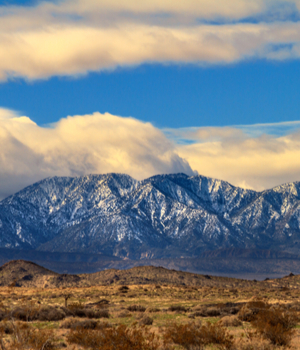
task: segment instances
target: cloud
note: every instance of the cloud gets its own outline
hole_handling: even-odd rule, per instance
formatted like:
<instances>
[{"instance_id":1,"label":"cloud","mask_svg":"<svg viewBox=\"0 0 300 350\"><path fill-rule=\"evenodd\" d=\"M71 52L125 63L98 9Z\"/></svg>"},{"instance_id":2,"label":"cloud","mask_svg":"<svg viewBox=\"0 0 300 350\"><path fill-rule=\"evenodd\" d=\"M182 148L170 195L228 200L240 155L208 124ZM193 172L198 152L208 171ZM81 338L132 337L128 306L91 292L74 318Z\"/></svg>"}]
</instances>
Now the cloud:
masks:
<instances>
[{"instance_id":1,"label":"cloud","mask_svg":"<svg viewBox=\"0 0 300 350\"><path fill-rule=\"evenodd\" d=\"M135 119L97 113L83 116L69 116L48 127L40 127L28 118L12 111L0 108L0 199L34 182L49 176L78 176L94 173L104 173L115 172L128 174L137 179L143 179L156 174L184 172L189 175L199 174L228 181L234 185L254 189L260 191L284 183L300 180L300 122L292 122L230 127L213 127L159 130L149 123L144 123ZM283 130L280 136L276 130Z\"/></svg>"},{"instance_id":2,"label":"cloud","mask_svg":"<svg viewBox=\"0 0 300 350\"><path fill-rule=\"evenodd\" d=\"M128 174L139 180L160 173L172 173L183 172L191 175L193 172L187 162L179 157L174 150L174 145L166 138L162 132L154 127L149 123L144 123L132 118L123 118L107 114L95 113L91 115L68 117L59 121L50 128L44 128L37 125L26 117L21 117L9 110L0 109L0 197L2 198L19 190L25 186L49 176L78 176L93 173L103 173L116 172Z\"/></svg>"},{"instance_id":3,"label":"cloud","mask_svg":"<svg viewBox=\"0 0 300 350\"><path fill-rule=\"evenodd\" d=\"M192 139L193 143L189 144L177 145L177 153L188 162L193 169L197 170L200 174L211 177L225 180L237 186L254 189L259 191L273 187L286 182L300 181L300 130L295 129L285 136L270 135L262 133L258 136L252 136L244 132L238 128L200 128L192 134ZM270 130L276 129L275 125L271 124ZM299 128L299 123L294 124ZM267 125L263 126L267 131ZM279 123L278 128L283 123ZM255 126L256 131L259 127ZM242 127L247 130L246 126ZM251 129L250 125L247 129Z\"/></svg>"},{"instance_id":4,"label":"cloud","mask_svg":"<svg viewBox=\"0 0 300 350\"><path fill-rule=\"evenodd\" d=\"M287 136L294 133L300 129L300 121L286 121L288 122L267 123L263 123L248 125L239 125L220 127L190 127L174 129L170 128L166 128L162 130L167 138L178 144L190 144L207 142L239 139L252 138L257 138L264 135L268 135L274 137L278 137Z\"/></svg>"},{"instance_id":5,"label":"cloud","mask_svg":"<svg viewBox=\"0 0 300 350\"><path fill-rule=\"evenodd\" d=\"M0 7L0 82L16 77L22 77L30 80L47 78L53 76L73 76L124 66L135 66L146 62L159 63L227 64L250 58L262 58L274 60L296 59L300 58L300 23L287 21L259 22L247 21L232 23L232 21L264 13L275 6L280 11L280 4L289 3L296 8L298 1L260 0L234 0L226 1L220 0L152 1L86 0L70 0L56 3L43 2L35 7L7 6ZM217 24L204 24L203 20L221 21Z\"/></svg>"},{"instance_id":6,"label":"cloud","mask_svg":"<svg viewBox=\"0 0 300 350\"><path fill-rule=\"evenodd\" d=\"M116 19L112 14L118 14L118 21L122 16L145 20L145 17L136 17L136 15L166 14L171 15L178 14L181 16L189 15L193 18L210 19L223 18L237 19L257 14L267 10L270 6L274 7L274 5L284 3L284 1L276 0L228 0L225 2L222 0L181 0L177 1L169 0L162 1L158 0L145 0L141 1L129 0L124 1L118 0L67 0L54 3L45 2L41 1L35 8L24 8L20 6L10 6L2 7L2 13L10 15L17 16L25 13L27 16L35 17L36 21L39 20L37 14L53 21L60 15L66 18L72 18L75 14L89 19L104 18L100 15L110 16L110 20Z\"/></svg>"}]
</instances>

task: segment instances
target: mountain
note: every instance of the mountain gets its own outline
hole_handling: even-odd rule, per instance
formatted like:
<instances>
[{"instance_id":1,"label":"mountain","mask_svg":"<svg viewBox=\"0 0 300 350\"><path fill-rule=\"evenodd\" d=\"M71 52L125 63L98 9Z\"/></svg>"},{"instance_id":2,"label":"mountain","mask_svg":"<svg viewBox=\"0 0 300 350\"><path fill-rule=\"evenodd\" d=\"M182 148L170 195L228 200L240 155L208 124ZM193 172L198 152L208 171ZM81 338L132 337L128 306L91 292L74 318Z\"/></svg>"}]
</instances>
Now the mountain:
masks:
<instances>
[{"instance_id":1,"label":"mountain","mask_svg":"<svg viewBox=\"0 0 300 350\"><path fill-rule=\"evenodd\" d=\"M190 177L184 174L159 175L139 182L127 175L119 174L105 174L72 178L68 177L58 177L48 178L32 185L0 202L0 247L43 251L113 255L122 258L138 259L153 258L179 258L200 256L203 252L227 248L285 250L297 255L300 238L300 182L290 183L261 192L257 192L236 187L224 181L198 176Z\"/></svg>"}]
</instances>

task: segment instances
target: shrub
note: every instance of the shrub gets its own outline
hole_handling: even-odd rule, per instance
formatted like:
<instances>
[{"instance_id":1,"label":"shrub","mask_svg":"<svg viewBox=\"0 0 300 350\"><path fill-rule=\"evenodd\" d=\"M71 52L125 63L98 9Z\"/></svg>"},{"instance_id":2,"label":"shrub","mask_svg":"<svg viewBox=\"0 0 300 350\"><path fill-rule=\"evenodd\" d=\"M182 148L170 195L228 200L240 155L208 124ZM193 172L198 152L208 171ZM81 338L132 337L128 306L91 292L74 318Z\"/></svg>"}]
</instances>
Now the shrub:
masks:
<instances>
[{"instance_id":1,"label":"shrub","mask_svg":"<svg viewBox=\"0 0 300 350\"><path fill-rule=\"evenodd\" d=\"M14 331L13 326L11 322L3 321L1 321L0 324L0 334L13 334Z\"/></svg>"},{"instance_id":2,"label":"shrub","mask_svg":"<svg viewBox=\"0 0 300 350\"><path fill-rule=\"evenodd\" d=\"M83 321L78 321L72 324L70 328L73 329L96 329L98 324L98 322L94 320L85 320Z\"/></svg>"},{"instance_id":3,"label":"shrub","mask_svg":"<svg viewBox=\"0 0 300 350\"><path fill-rule=\"evenodd\" d=\"M166 344L173 343L181 346L185 349L189 350L197 348L199 349L203 349L204 345L201 339L201 335L200 328L193 324L179 324L173 323L165 330L164 335L164 343Z\"/></svg>"},{"instance_id":4,"label":"shrub","mask_svg":"<svg viewBox=\"0 0 300 350\"><path fill-rule=\"evenodd\" d=\"M85 308L85 305L80 302L76 302L72 303L68 305L68 309L72 311L72 310L83 309Z\"/></svg>"},{"instance_id":5,"label":"shrub","mask_svg":"<svg viewBox=\"0 0 300 350\"><path fill-rule=\"evenodd\" d=\"M41 321L59 321L65 318L66 316L65 312L63 310L52 307L46 306L44 307L42 307L39 311L36 318L37 319Z\"/></svg>"},{"instance_id":6,"label":"shrub","mask_svg":"<svg viewBox=\"0 0 300 350\"><path fill-rule=\"evenodd\" d=\"M197 311L193 313L192 312L191 316L196 317L206 317L207 315L205 312L201 311Z\"/></svg>"},{"instance_id":7,"label":"shrub","mask_svg":"<svg viewBox=\"0 0 300 350\"><path fill-rule=\"evenodd\" d=\"M121 292L120 293L126 294L124 293L128 293L129 289L130 288L126 286L122 286L117 289Z\"/></svg>"},{"instance_id":8,"label":"shrub","mask_svg":"<svg viewBox=\"0 0 300 350\"><path fill-rule=\"evenodd\" d=\"M274 346L271 345L268 341L261 339L254 338L252 339L246 339L240 340L237 346L236 347L237 350L274 350Z\"/></svg>"},{"instance_id":9,"label":"shrub","mask_svg":"<svg viewBox=\"0 0 300 350\"><path fill-rule=\"evenodd\" d=\"M179 345L188 350L197 349L204 349L204 345L213 344L222 349L231 349L233 345L233 337L227 333L227 332L224 328L217 324L214 325L208 324L200 327L194 323L186 324L179 324L174 323L165 330L164 335L164 340L165 344L173 343Z\"/></svg>"},{"instance_id":10,"label":"shrub","mask_svg":"<svg viewBox=\"0 0 300 350\"><path fill-rule=\"evenodd\" d=\"M61 323L60 328L67 329L102 329L111 327L111 325L107 322L101 322L94 320L87 319L85 320L80 321L77 319L71 318L67 318L66 320Z\"/></svg>"},{"instance_id":11,"label":"shrub","mask_svg":"<svg viewBox=\"0 0 300 350\"><path fill-rule=\"evenodd\" d=\"M207 323L207 324L201 327L202 338L204 343L207 344L214 344L218 347L222 349L231 349L233 346L233 336L229 334L225 328L217 324L213 324Z\"/></svg>"},{"instance_id":12,"label":"shrub","mask_svg":"<svg viewBox=\"0 0 300 350\"><path fill-rule=\"evenodd\" d=\"M207 316L213 317L215 316L219 316L221 313L219 309L212 307L210 309L209 307L206 311Z\"/></svg>"},{"instance_id":13,"label":"shrub","mask_svg":"<svg viewBox=\"0 0 300 350\"><path fill-rule=\"evenodd\" d=\"M71 330L67 337L68 343L79 345L86 349L101 350L155 350L159 348L158 336L144 328L140 329L133 327L129 330L125 325L121 325L115 328L107 328L100 330L82 330L84 329Z\"/></svg>"},{"instance_id":14,"label":"shrub","mask_svg":"<svg viewBox=\"0 0 300 350\"><path fill-rule=\"evenodd\" d=\"M103 318L109 318L109 311L104 309L100 310L87 309L85 310L84 310L86 317L91 318L98 318L96 319Z\"/></svg>"},{"instance_id":15,"label":"shrub","mask_svg":"<svg viewBox=\"0 0 300 350\"><path fill-rule=\"evenodd\" d=\"M41 350L39 349L50 350L55 349L54 338L52 330L38 330L33 328L26 323L12 322L13 331L12 338L8 348L10 350L22 350L26 349L35 350Z\"/></svg>"},{"instance_id":16,"label":"shrub","mask_svg":"<svg viewBox=\"0 0 300 350\"><path fill-rule=\"evenodd\" d=\"M293 311L286 311L281 308L270 307L270 308L264 310L259 312L251 323L258 333L266 339L270 340L272 344L283 346L289 346L292 338L295 332L294 328L298 322L299 318L297 314Z\"/></svg>"},{"instance_id":17,"label":"shrub","mask_svg":"<svg viewBox=\"0 0 300 350\"><path fill-rule=\"evenodd\" d=\"M4 320L7 316L7 314L4 310L0 310L0 321Z\"/></svg>"},{"instance_id":18,"label":"shrub","mask_svg":"<svg viewBox=\"0 0 300 350\"><path fill-rule=\"evenodd\" d=\"M73 318L74 317L70 317L66 318L60 325L60 328L66 329L70 329L74 323L78 322L78 320Z\"/></svg>"},{"instance_id":19,"label":"shrub","mask_svg":"<svg viewBox=\"0 0 300 350\"><path fill-rule=\"evenodd\" d=\"M177 312L186 312L189 310L187 309L183 306L179 305L173 305L169 307L168 310L168 311Z\"/></svg>"},{"instance_id":20,"label":"shrub","mask_svg":"<svg viewBox=\"0 0 300 350\"><path fill-rule=\"evenodd\" d=\"M35 308L32 309L28 307L15 307L10 313L10 318L17 320L24 321L31 321L34 319L36 319L37 309Z\"/></svg>"},{"instance_id":21,"label":"shrub","mask_svg":"<svg viewBox=\"0 0 300 350\"><path fill-rule=\"evenodd\" d=\"M146 325L144 326L148 325L152 325L153 323L153 318L152 318L148 316L144 316L139 322L140 325Z\"/></svg>"},{"instance_id":22,"label":"shrub","mask_svg":"<svg viewBox=\"0 0 300 350\"><path fill-rule=\"evenodd\" d=\"M96 319L103 318L109 318L109 311L104 309L97 309L97 310L86 308L88 309L80 308L72 308L71 311L71 315L74 316L82 318L98 318Z\"/></svg>"},{"instance_id":23,"label":"shrub","mask_svg":"<svg viewBox=\"0 0 300 350\"><path fill-rule=\"evenodd\" d=\"M251 322L256 319L256 315L261 311L263 310L267 310L270 306L267 304L263 302L259 301L253 301L255 302L250 302L243 306L240 310L238 314L238 318L242 321Z\"/></svg>"},{"instance_id":24,"label":"shrub","mask_svg":"<svg viewBox=\"0 0 300 350\"><path fill-rule=\"evenodd\" d=\"M144 306L138 305L131 305L126 309L132 312L145 312L146 308Z\"/></svg>"},{"instance_id":25,"label":"shrub","mask_svg":"<svg viewBox=\"0 0 300 350\"><path fill-rule=\"evenodd\" d=\"M242 322L235 316L226 316L217 322L219 323L219 324L225 327L238 327L242 325Z\"/></svg>"},{"instance_id":26,"label":"shrub","mask_svg":"<svg viewBox=\"0 0 300 350\"><path fill-rule=\"evenodd\" d=\"M153 313L158 312L161 310L158 308L148 308L146 311L150 313Z\"/></svg>"}]
</instances>

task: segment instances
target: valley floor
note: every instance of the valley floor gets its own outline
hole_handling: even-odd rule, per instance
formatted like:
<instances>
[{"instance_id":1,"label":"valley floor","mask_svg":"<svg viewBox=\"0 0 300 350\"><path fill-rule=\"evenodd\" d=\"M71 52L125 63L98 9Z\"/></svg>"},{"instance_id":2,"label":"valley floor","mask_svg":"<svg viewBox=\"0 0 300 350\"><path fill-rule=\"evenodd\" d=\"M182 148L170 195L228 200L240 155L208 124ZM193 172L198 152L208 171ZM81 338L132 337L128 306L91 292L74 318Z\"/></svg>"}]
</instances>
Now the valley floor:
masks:
<instances>
[{"instance_id":1,"label":"valley floor","mask_svg":"<svg viewBox=\"0 0 300 350\"><path fill-rule=\"evenodd\" d=\"M238 349L245 350L254 349L258 350L277 349L280 341L287 343L280 348L284 349L290 345L295 349L300 349L300 299L299 288L300 280L297 275L278 280L270 280L263 282L251 282L243 280L225 279L216 280L208 276L202 280L208 283L201 285L186 285L161 283L153 284L129 284L95 285L88 287L30 288L11 286L0 287L0 314L1 320L0 325L2 350L15 349L89 349L142 349L146 350L165 349ZM273 315L277 323L276 334L281 332L281 337L276 338L269 327L270 336L262 332L255 322L264 322L256 316L264 314ZM113 348L102 340L105 335L116 342ZM199 347L192 347L194 338L201 333L206 335L197 339ZM280 326L283 320L289 323L286 330ZM177 333L183 335L178 341Z\"/></svg>"}]
</instances>

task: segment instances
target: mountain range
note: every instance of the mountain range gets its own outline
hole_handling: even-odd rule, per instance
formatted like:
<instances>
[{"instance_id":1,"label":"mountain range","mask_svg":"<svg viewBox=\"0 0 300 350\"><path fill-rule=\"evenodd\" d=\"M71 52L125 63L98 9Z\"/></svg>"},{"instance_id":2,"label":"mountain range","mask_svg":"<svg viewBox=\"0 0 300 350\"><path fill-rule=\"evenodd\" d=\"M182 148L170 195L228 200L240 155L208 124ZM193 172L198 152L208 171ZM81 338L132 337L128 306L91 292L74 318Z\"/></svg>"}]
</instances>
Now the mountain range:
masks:
<instances>
[{"instance_id":1,"label":"mountain range","mask_svg":"<svg viewBox=\"0 0 300 350\"><path fill-rule=\"evenodd\" d=\"M48 178L36 183L5 199L0 202L0 247L55 252L102 254L128 259L195 258L207 251L228 248L281 250L298 255L300 243L300 182L286 184L261 192L235 187L227 182L202 176L189 176L182 174L159 175L140 181L123 174L105 174L79 177L56 177Z\"/></svg>"}]
</instances>

